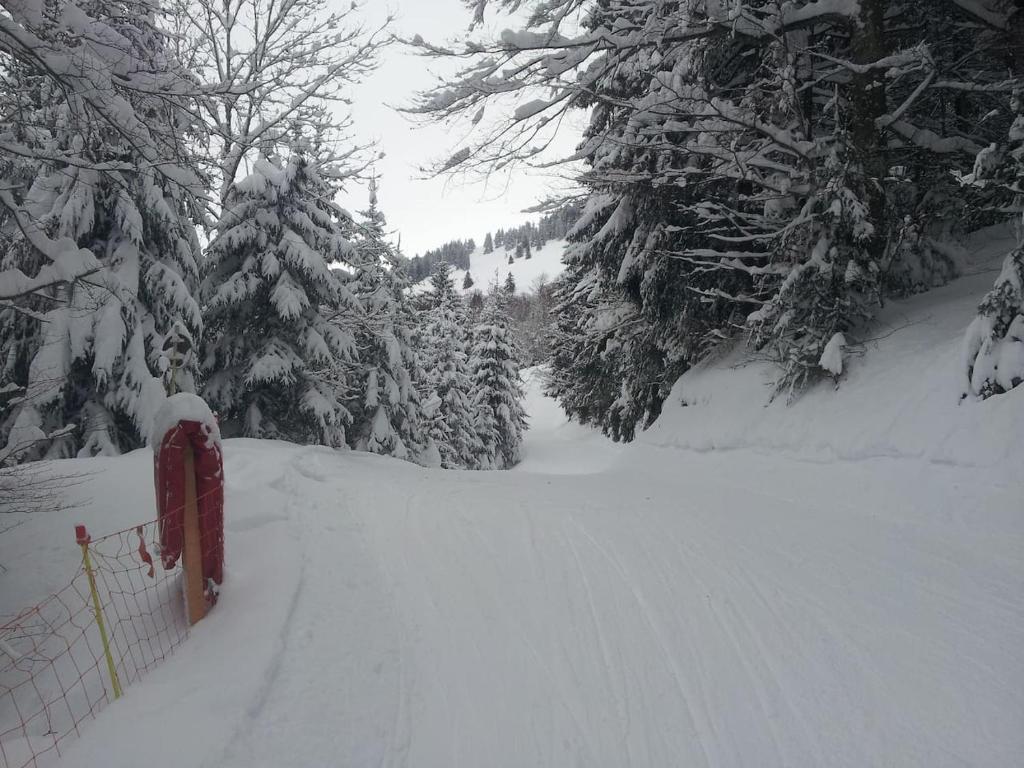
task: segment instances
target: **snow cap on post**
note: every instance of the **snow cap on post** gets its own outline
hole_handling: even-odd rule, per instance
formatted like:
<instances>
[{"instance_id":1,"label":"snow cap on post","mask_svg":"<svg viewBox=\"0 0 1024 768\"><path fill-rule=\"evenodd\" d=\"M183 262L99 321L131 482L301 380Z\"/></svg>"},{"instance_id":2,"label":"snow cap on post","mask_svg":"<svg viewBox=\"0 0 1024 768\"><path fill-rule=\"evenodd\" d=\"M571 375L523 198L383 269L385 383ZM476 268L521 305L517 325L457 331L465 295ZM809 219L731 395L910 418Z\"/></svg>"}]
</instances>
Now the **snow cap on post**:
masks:
<instances>
[{"instance_id":1,"label":"snow cap on post","mask_svg":"<svg viewBox=\"0 0 1024 768\"><path fill-rule=\"evenodd\" d=\"M150 444L155 452L158 452L165 436L182 421L191 421L200 423L209 441L218 446L222 441L217 421L207 403L199 396L189 393L178 393L167 398L155 416L150 436Z\"/></svg>"}]
</instances>

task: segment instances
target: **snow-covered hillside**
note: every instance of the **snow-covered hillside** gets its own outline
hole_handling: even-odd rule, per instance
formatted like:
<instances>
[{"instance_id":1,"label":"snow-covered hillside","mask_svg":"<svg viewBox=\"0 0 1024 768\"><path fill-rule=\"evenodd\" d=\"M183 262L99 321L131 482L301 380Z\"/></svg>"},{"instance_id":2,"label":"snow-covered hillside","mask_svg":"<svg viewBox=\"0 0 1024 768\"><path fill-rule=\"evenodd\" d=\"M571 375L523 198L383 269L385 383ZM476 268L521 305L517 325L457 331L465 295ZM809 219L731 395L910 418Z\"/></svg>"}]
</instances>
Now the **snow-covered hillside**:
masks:
<instances>
[{"instance_id":1,"label":"snow-covered hillside","mask_svg":"<svg viewBox=\"0 0 1024 768\"><path fill-rule=\"evenodd\" d=\"M993 227L975 236L967 253L965 276L944 287L886 306L872 332L875 338L850 352L839 388L826 380L804 394L790 406L784 393L770 403L777 370L767 363L750 361L742 348L685 374L679 379L656 425L639 439L645 442L703 451L743 448L772 453L781 452L812 461L857 460L879 457L922 458L931 462L964 466L995 466L1019 460L1024 434L1024 388L985 401L961 400L966 384L962 336L1014 239L1008 227Z\"/></svg>"},{"instance_id":2,"label":"snow-covered hillside","mask_svg":"<svg viewBox=\"0 0 1024 768\"><path fill-rule=\"evenodd\" d=\"M549 282L562 273L564 266L561 260L566 243L564 240L553 240L534 250L530 259L520 258L509 264L508 259L512 252L499 247L489 254L484 254L481 246L470 254L470 273L474 282L472 289L486 292L488 285L494 281L497 274L498 283L503 284L510 272L519 292L528 291L539 277L544 276ZM461 293L467 292L463 287L466 270L454 269L452 274L457 290ZM426 290L429 286L429 280L425 280L416 285L417 290Z\"/></svg>"},{"instance_id":3,"label":"snow-covered hillside","mask_svg":"<svg viewBox=\"0 0 1024 768\"><path fill-rule=\"evenodd\" d=\"M146 766L604 766L1007 766L1024 764L1024 481L1018 467L1024 439L1019 393L958 405L953 366L966 313L992 276L985 273L887 309L892 332L854 364L838 393L824 385L793 405L766 404L765 369L724 360L683 377L660 423L633 445L617 446L566 419L541 393L539 372L528 372L531 421L522 464L512 472L443 472L375 456L266 441L226 440L228 574L219 604L171 658L85 726L61 764L78 768ZM81 508L37 516L0 536L0 611L9 611L54 589L77 564L71 525L80 520L98 532L130 524L151 506L151 455L143 450L124 457L50 464L53 472L89 472L72 491Z\"/></svg>"}]
</instances>

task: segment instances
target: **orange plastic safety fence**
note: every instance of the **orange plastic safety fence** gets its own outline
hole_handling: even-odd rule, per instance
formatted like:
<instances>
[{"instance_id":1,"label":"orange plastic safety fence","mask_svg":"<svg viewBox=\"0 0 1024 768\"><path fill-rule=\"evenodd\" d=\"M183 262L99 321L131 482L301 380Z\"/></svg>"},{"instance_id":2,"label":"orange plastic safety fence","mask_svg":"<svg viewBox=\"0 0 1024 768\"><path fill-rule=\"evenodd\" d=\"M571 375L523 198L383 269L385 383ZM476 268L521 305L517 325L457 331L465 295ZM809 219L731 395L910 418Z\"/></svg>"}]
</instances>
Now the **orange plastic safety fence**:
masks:
<instances>
[{"instance_id":1,"label":"orange plastic safety fence","mask_svg":"<svg viewBox=\"0 0 1024 768\"><path fill-rule=\"evenodd\" d=\"M90 720L115 698L86 571L82 567L66 587L35 606L0 624L0 768L42 768L55 762L70 739L80 734L83 721ZM99 538L89 543L89 555L113 662L121 687L127 687L168 656L189 635L185 612L180 561L166 570L159 555L159 524L154 521Z\"/></svg>"}]
</instances>

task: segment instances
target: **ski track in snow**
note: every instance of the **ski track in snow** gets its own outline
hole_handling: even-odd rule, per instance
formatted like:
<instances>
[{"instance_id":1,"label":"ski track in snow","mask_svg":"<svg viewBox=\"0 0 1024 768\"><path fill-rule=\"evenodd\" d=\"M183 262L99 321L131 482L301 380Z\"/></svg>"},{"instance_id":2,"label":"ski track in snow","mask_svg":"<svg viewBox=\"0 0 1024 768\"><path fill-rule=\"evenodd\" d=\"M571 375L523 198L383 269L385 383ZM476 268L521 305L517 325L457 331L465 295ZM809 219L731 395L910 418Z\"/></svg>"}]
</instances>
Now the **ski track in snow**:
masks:
<instances>
[{"instance_id":1,"label":"ski track in snow","mask_svg":"<svg viewBox=\"0 0 1024 768\"><path fill-rule=\"evenodd\" d=\"M229 440L226 446L233 487L252 483L249 509L233 503L228 531L230 572L221 603L182 649L93 723L66 757L66 765L134 765L138 755L110 753L108 745L137 733L166 739L159 718L178 727L180 706L205 725L198 740L147 758L147 765L266 766L553 766L1012 765L1024 754L1019 725L1024 712L1022 525L1013 512L1021 486L974 469L921 465L907 483L905 462L886 460L813 466L794 478L790 458L696 454L639 446L602 475L436 472L372 456ZM262 606L263 621L237 631L236 595ZM972 514L1003 522L1002 530L960 524ZM204 671L201 680L187 670L195 663ZM972 508L951 514L967 496Z\"/></svg>"},{"instance_id":2,"label":"ski track in snow","mask_svg":"<svg viewBox=\"0 0 1024 768\"><path fill-rule=\"evenodd\" d=\"M513 767L970 766L1001 768L1024 763L1024 481L1012 461L997 462L1001 446L1020 446L1020 434L970 435L990 452L942 450L915 454L920 409L902 408L912 426L871 444L867 429L833 430L827 420L874 392L867 372L853 373L828 411L816 394L792 410L770 409L716 386L718 373L699 373L681 388L728 403L716 413L765 411L765 423L740 431L741 412L714 435L715 411L699 398L690 406L668 403L663 425L626 450L565 419L540 392L540 372L527 371L530 424L521 465L511 472L442 472L365 454L246 440L226 440L228 574L220 602L176 654L85 727L61 764L89 768L207 766ZM75 548L55 545L78 518L99 532L136 521L138 507L151 497L149 453L143 451L118 459L61 464L94 472L76 492L95 502L55 520L33 519L4 535L0 558L11 570L3 577L23 595L53 583L54 557L74 568ZM941 369L956 350L931 326L884 344L875 357L894 370L886 355L916 344ZM979 411L979 431L997 422L994 399ZM950 410L964 435L972 412ZM780 427L783 440L773 449L768 419Z\"/></svg>"}]
</instances>

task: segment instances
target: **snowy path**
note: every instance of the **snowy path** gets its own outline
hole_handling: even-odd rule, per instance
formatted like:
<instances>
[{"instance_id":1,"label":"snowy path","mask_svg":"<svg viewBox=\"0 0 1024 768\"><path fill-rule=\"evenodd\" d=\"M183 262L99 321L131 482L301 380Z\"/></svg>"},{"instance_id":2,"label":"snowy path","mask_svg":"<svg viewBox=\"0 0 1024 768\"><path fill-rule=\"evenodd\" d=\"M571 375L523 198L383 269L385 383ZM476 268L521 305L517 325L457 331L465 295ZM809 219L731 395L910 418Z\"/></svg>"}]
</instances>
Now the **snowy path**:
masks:
<instances>
[{"instance_id":1,"label":"snowy path","mask_svg":"<svg viewBox=\"0 0 1024 768\"><path fill-rule=\"evenodd\" d=\"M522 464L511 472L443 472L367 455L244 439L226 442L228 581L220 602L176 654L87 726L62 764L82 768L405 766L410 768L752 766L893 766L1005 768L1024 764L1024 478L1018 470L1024 427L1021 391L978 404L956 405L960 334L992 276L981 273L886 310L894 329L836 391L820 386L794 406L766 405L765 372L752 365L738 375L730 357L684 376L656 426L626 449L564 420L530 374L530 426ZM59 463L59 469L90 473L74 491L93 502L81 509L35 517L0 537L0 562L6 565L0 611L11 611L62 585L76 566L72 523L103 531L130 525L152 504L151 454L143 450L122 458Z\"/></svg>"},{"instance_id":2,"label":"snowy path","mask_svg":"<svg viewBox=\"0 0 1024 768\"><path fill-rule=\"evenodd\" d=\"M230 583L216 612L198 628L186 648L102 715L67 758L68 766L136 765L137 750L110 750L110 743L160 744L171 725L195 734L167 754L147 754L147 765L188 766L719 766L1012 765L1024 758L1024 541L1019 480L972 470L888 460L816 465L734 452L704 455L638 447L600 475L436 472L370 456L238 441L228 443L229 475L234 477L229 536Z\"/></svg>"}]
</instances>

